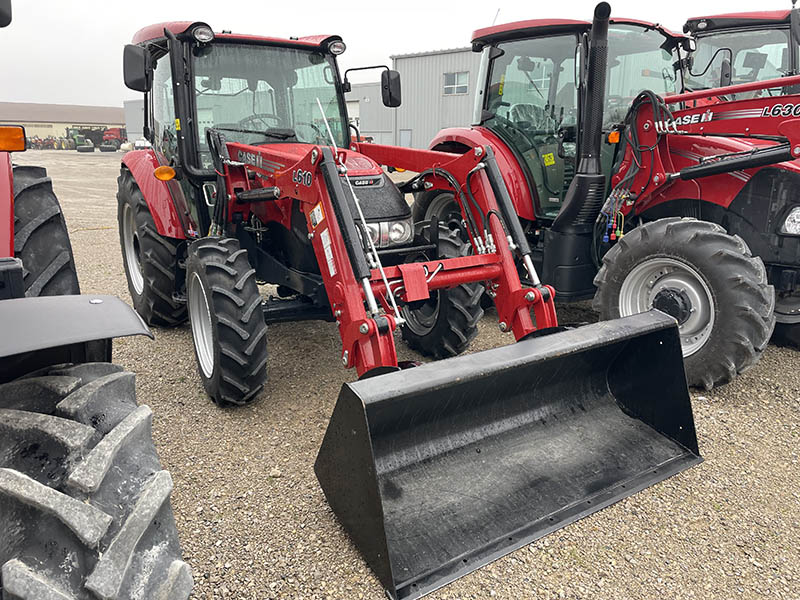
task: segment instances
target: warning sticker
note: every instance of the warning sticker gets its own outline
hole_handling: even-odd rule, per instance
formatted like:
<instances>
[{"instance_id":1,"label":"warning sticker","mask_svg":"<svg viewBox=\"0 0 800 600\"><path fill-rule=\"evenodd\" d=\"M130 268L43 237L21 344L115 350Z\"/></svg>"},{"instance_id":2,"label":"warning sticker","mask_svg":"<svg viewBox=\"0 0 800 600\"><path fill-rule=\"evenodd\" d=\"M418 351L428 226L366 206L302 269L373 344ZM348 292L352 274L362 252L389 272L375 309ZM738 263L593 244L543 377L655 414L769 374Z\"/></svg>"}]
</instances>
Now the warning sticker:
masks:
<instances>
[{"instance_id":1,"label":"warning sticker","mask_svg":"<svg viewBox=\"0 0 800 600\"><path fill-rule=\"evenodd\" d=\"M310 220L311 224L314 229L324 220L324 214L322 204L318 203L310 213Z\"/></svg>"},{"instance_id":2,"label":"warning sticker","mask_svg":"<svg viewBox=\"0 0 800 600\"><path fill-rule=\"evenodd\" d=\"M555 164L555 160L554 155L553 153L547 153L542 155L543 162L545 166L552 166Z\"/></svg>"},{"instance_id":3,"label":"warning sticker","mask_svg":"<svg viewBox=\"0 0 800 600\"><path fill-rule=\"evenodd\" d=\"M331 246L331 242L329 230L326 228L320 232L320 238L322 242L323 248L325 255L329 272L331 276L335 276L337 272Z\"/></svg>"}]
</instances>

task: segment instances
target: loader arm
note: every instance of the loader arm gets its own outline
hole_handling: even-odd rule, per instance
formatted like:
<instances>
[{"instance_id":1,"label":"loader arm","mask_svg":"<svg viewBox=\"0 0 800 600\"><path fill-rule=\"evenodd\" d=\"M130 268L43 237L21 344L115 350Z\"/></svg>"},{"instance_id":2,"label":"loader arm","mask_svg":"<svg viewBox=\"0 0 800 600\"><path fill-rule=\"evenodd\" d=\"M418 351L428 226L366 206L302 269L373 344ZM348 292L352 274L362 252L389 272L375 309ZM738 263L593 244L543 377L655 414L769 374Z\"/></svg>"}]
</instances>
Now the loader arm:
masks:
<instances>
[{"instance_id":1,"label":"loader arm","mask_svg":"<svg viewBox=\"0 0 800 600\"><path fill-rule=\"evenodd\" d=\"M485 282L496 303L501 331L512 331L518 341L538 330L557 326L552 287L542 285L522 287L511 248L520 248L525 237L514 235L513 209L503 208L496 198L504 192L491 177L496 167L491 150L484 148L462 155L364 144L355 148L370 153L376 162L422 172L414 182L418 186L462 189L470 182L470 201L462 207L480 226L472 247L481 249L472 256L411 263L382 269L369 260L360 240L355 213L348 202L344 173L354 156L348 151L310 145L301 160L280 150L280 145L252 146L229 142L221 150L219 159L227 200L225 221L246 223L253 213L265 220L284 221L290 216L292 201L299 200L330 304L342 338L342 364L356 368L359 376L378 368L397 368L397 358L392 335L398 324L387 289L402 303L428 299L430 292L470 282ZM380 310L371 310L371 296Z\"/></svg>"},{"instance_id":2,"label":"loader arm","mask_svg":"<svg viewBox=\"0 0 800 600\"><path fill-rule=\"evenodd\" d=\"M668 96L663 99L645 91L635 100L626 118L624 133L624 154L615 175L613 191L605 211L606 215L638 213L646 209L651 199L678 181L686 181L800 159L800 95L775 96L723 102L708 106L699 106L671 111L668 106L681 105L700 98L772 88L778 85L794 85L800 83L800 75L776 80L758 82ZM743 139L752 142L752 150L699 157L699 164L677 169L669 152L675 136L696 136Z\"/></svg>"}]
</instances>

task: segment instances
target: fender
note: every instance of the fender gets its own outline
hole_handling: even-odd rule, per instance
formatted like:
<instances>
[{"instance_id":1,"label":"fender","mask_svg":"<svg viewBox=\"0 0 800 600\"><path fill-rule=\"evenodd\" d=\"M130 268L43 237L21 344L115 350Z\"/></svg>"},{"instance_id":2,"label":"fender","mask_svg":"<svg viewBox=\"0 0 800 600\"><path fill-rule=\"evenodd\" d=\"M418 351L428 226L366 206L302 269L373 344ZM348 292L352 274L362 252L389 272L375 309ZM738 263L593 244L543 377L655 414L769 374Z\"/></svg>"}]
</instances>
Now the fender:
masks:
<instances>
[{"instance_id":1,"label":"fender","mask_svg":"<svg viewBox=\"0 0 800 600\"><path fill-rule=\"evenodd\" d=\"M154 221L158 233L165 237L180 239L186 239L197 236L190 235L189 226L196 231L197 227L191 223L187 207L187 203L180 185L176 180L166 182L159 180L153 175L153 171L162 164L166 164L166 160L160 160L152 149L129 151L122 158L122 163L132 174L144 197ZM181 208L181 213L177 211L176 206Z\"/></svg>"},{"instance_id":2,"label":"fender","mask_svg":"<svg viewBox=\"0 0 800 600\"><path fill-rule=\"evenodd\" d=\"M484 127L477 126L470 128L448 128L440 131L429 144L429 149L451 152L465 152L474 147L489 145L493 148L497 162L512 199L517 215L521 218L530 221L536 221L534 210L534 198L535 190L529 189L527 179L522 168L513 153L504 142L488 129Z\"/></svg>"}]
</instances>

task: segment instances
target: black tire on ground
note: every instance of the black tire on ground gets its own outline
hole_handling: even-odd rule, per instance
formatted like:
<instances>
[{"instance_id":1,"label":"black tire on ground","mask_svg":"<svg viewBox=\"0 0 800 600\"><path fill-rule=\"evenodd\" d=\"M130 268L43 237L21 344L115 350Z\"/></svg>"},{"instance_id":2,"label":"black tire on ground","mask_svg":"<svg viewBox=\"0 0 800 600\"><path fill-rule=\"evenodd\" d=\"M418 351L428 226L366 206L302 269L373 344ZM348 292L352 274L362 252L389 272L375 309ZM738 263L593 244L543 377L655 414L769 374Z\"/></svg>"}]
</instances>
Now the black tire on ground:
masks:
<instances>
[{"instance_id":1,"label":"black tire on ground","mask_svg":"<svg viewBox=\"0 0 800 600\"><path fill-rule=\"evenodd\" d=\"M123 167L118 178L118 222L123 262L129 290L135 310L139 313L148 325L175 326L187 320L186 304L173 296L176 292L177 252L178 240L161 236L157 231L154 221L140 189L130 171ZM130 244L126 244L126 235L130 235Z\"/></svg>"},{"instance_id":2,"label":"black tire on ground","mask_svg":"<svg viewBox=\"0 0 800 600\"><path fill-rule=\"evenodd\" d=\"M76 147L77 152L83 153L90 152L94 152L95 148L93 145L82 145Z\"/></svg>"},{"instance_id":3,"label":"black tire on ground","mask_svg":"<svg viewBox=\"0 0 800 600\"><path fill-rule=\"evenodd\" d=\"M446 225L450 230L461 230L461 225L462 217L459 205L456 201L452 192L437 190L427 191L416 194L412 207L412 216L415 223L426 221L430 221L434 215L438 217L440 224Z\"/></svg>"},{"instance_id":4,"label":"black tire on ground","mask_svg":"<svg viewBox=\"0 0 800 600\"><path fill-rule=\"evenodd\" d=\"M116 152L117 148L117 146L113 144L103 144L99 146L99 150L102 152Z\"/></svg>"},{"instance_id":5,"label":"black tire on ground","mask_svg":"<svg viewBox=\"0 0 800 600\"><path fill-rule=\"evenodd\" d=\"M39 296L80 294L73 253L64 217L52 187L52 183L44 168L29 166L14 166L13 171L14 197L14 233L15 257L23 262L23 280L26 296L32 297Z\"/></svg>"},{"instance_id":6,"label":"black tire on ground","mask_svg":"<svg viewBox=\"0 0 800 600\"><path fill-rule=\"evenodd\" d=\"M195 350L198 367L205 389L214 402L220 405L243 405L255 400L267 380L267 327L263 318L262 301L256 282L255 271L248 260L247 251L241 248L238 239L212 237L196 241L189 247L187 263L187 296Z\"/></svg>"},{"instance_id":7,"label":"black tire on ground","mask_svg":"<svg viewBox=\"0 0 800 600\"><path fill-rule=\"evenodd\" d=\"M477 334L477 323L483 315L481 300L484 289L480 283L465 283L449 289L432 292L429 300L417 303L412 307L403 307L402 316L407 322L401 326L402 337L411 348L426 356L440 359L455 356L464 352ZM453 231L440 223L439 241L440 257L447 258L465 256L470 253L470 245L462 240L457 231ZM430 237L430 227L425 225L420 234L426 244Z\"/></svg>"},{"instance_id":8,"label":"black tire on ground","mask_svg":"<svg viewBox=\"0 0 800 600\"><path fill-rule=\"evenodd\" d=\"M101 599L161 598L183 600L191 593L192 577L188 565L182 561L175 522L169 500L173 482L168 472L162 469L151 436L152 413L147 406L136 406L134 375L109 362L54 366L0 386L0 592L4 598Z\"/></svg>"},{"instance_id":9,"label":"black tire on ground","mask_svg":"<svg viewBox=\"0 0 800 600\"><path fill-rule=\"evenodd\" d=\"M658 220L633 229L604 256L603 265L594 281L597 290L593 306L603 319L614 319L634 311L622 308L635 294L622 291L627 279L630 284L642 273L643 289L658 290L650 304L656 303L679 320L687 379L690 385L707 389L726 383L758 361L771 336L774 325L774 290L767 282L766 270L760 258L752 256L745 242L738 236L729 235L718 224L686 218L673 217ZM695 335L687 329L707 310L710 318L699 321L707 325ZM649 268L661 269L661 273L644 276ZM708 308L703 307L702 298L707 298ZM691 303L691 298L701 298L699 302ZM695 290L708 290L700 294Z\"/></svg>"}]
</instances>

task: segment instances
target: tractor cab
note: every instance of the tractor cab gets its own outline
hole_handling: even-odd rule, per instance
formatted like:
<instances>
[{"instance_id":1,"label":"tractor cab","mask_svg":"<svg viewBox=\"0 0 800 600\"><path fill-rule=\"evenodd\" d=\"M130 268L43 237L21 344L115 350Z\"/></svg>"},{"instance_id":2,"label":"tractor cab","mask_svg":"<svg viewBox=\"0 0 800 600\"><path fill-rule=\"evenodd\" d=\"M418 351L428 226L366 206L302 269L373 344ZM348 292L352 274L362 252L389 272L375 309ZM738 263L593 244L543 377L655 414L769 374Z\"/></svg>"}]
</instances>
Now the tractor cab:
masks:
<instances>
[{"instance_id":1,"label":"tractor cab","mask_svg":"<svg viewBox=\"0 0 800 600\"><path fill-rule=\"evenodd\" d=\"M696 38L696 50L690 54L685 75L685 91L693 91L777 79L800 73L800 11L793 9L785 10L726 14L691 18L684 24L684 31ZM770 88L736 94L727 99L745 99L766 95L778 95L784 93L797 93L795 89Z\"/></svg>"},{"instance_id":2,"label":"tractor cab","mask_svg":"<svg viewBox=\"0 0 800 600\"><path fill-rule=\"evenodd\" d=\"M341 78L335 57L345 51L345 45L339 36L317 36L285 39L215 32L205 23L178 22L148 26L134 35L133 44L126 46L124 58L126 85L146 94L145 136L150 142L161 165L173 169L180 185L170 187L178 205L186 204L189 220L184 229L205 234L209 231L218 192L217 145L237 144L235 161L251 163L268 172L278 171L283 165L264 160L256 148L279 145L281 151L299 159L314 144L334 145L349 155L350 129L344 96L347 82ZM403 214L404 242L408 242L411 229L408 209L399 193L393 194L390 212ZM359 170L384 184L385 177L379 165L362 158ZM393 90L387 83L384 91L389 105L400 97L398 78ZM381 215L371 214L376 224L370 229L381 230Z\"/></svg>"},{"instance_id":3,"label":"tractor cab","mask_svg":"<svg viewBox=\"0 0 800 600\"><path fill-rule=\"evenodd\" d=\"M486 86L477 94L474 124L487 128L509 147L526 173L537 220L551 221L558 215L567 190L575 172L584 102L580 95L585 87L588 22L563 20L531 20L490 27L473 33L473 50L482 52L481 80ZM623 120L632 101L642 90L648 89L662 95L680 91L682 83L679 62L684 38L654 24L628 20L612 20L609 30L607 83L603 115L603 129L606 133ZM615 145L604 143L601 149L601 160L604 174L610 172L616 149Z\"/></svg>"}]
</instances>

